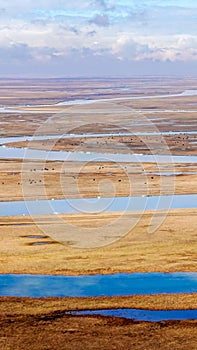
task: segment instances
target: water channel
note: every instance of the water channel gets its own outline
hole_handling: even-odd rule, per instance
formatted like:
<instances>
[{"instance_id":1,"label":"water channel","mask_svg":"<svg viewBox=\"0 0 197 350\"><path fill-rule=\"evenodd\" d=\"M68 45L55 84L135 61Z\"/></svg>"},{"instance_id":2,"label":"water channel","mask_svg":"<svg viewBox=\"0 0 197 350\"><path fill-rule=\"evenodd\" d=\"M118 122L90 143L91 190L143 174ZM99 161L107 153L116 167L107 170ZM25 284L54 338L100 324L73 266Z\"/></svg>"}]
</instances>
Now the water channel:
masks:
<instances>
[{"instance_id":1,"label":"water channel","mask_svg":"<svg viewBox=\"0 0 197 350\"><path fill-rule=\"evenodd\" d=\"M0 274L0 296L8 296L31 297L37 298L40 297L86 297L117 296L140 295L152 294L181 293L188 293L197 292L197 273L193 272L183 273L178 272L174 273L121 273L104 275L100 274L94 275L67 276L59 275L52 275L10 274Z\"/></svg>"}]
</instances>

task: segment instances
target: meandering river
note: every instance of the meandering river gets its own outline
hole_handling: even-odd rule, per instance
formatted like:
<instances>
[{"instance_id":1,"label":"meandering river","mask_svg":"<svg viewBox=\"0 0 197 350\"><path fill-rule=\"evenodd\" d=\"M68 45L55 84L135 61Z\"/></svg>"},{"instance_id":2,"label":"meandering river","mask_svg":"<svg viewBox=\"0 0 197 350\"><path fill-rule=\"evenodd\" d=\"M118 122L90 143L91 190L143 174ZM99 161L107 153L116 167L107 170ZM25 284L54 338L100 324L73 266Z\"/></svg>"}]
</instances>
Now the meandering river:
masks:
<instances>
[{"instance_id":1,"label":"meandering river","mask_svg":"<svg viewBox=\"0 0 197 350\"><path fill-rule=\"evenodd\" d=\"M174 293L186 293L197 292L197 273L191 273L126 273L109 275L75 276L27 275L8 274L0 275L0 296L39 297L83 297L116 296L143 294ZM29 140L33 139L27 136L0 138L0 158L7 159L32 159L72 161L104 161L124 162L193 163L197 163L197 156L143 155L145 154L122 154L79 152L64 152L36 150L21 148L7 147L5 143ZM107 209L104 211L115 211L128 210L135 211L145 207L145 209L162 209L162 205L158 208L158 200L162 197L164 202L170 198L171 204L171 208L196 208L197 199L197 195L174 195L172 198L168 196L137 197L101 198L95 202L95 199L86 199L85 202L91 208L91 212L98 212L103 204ZM64 200L44 201L14 202L0 202L0 215L28 215L28 205L35 210L34 214L47 214L80 212L83 207L83 200L79 199L72 199L68 201ZM171 316L168 314L172 311L152 311L121 309L113 310L86 311L89 313L98 313L104 315L108 315L132 318L140 320L161 320L171 317L175 319L181 319L196 318L196 310L186 310L173 311ZM136 96L108 99L103 101L110 101L134 99L166 98L173 97L197 95L197 90L187 90L182 93L154 96ZM64 101L58 104L49 106L58 106L99 102L104 100L80 100L78 101ZM120 133L106 134L72 135L63 135L65 137L79 137L118 136L123 135ZM13 112L27 113L18 108L1 108L0 113ZM33 137L34 139L41 140L52 138L56 138L62 135L46 135ZM163 132L162 135L167 135L178 134L178 132ZM134 133L140 135L150 135L151 133ZM29 113L38 113L41 111L31 110ZM192 132L187 132L196 135L197 131Z\"/></svg>"}]
</instances>

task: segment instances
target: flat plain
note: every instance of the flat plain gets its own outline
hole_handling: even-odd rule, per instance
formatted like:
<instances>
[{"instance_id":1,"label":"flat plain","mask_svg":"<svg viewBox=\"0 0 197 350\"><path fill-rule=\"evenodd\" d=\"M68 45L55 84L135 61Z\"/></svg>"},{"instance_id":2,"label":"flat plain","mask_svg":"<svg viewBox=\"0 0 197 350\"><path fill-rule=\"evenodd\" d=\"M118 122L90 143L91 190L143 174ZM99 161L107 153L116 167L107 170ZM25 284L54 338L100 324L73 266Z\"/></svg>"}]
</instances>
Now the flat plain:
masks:
<instances>
[{"instance_id":1,"label":"flat plain","mask_svg":"<svg viewBox=\"0 0 197 350\"><path fill-rule=\"evenodd\" d=\"M65 198L110 197L111 193L108 183L114 184L115 196L146 196L171 194L196 194L197 174L197 162L190 162L190 156L197 156L196 132L197 119L196 102L196 95L182 94L185 90L196 90L196 80L191 78L168 78L162 79L150 77L149 78L85 80L81 79L17 80L1 80L1 96L0 133L1 137L11 137L2 149L12 148L17 149L24 148L50 151L113 154L125 155L129 153L149 155L188 156L188 162L167 163L143 162L99 161L62 161L58 160L30 161L24 159L0 158L0 202L36 199L61 199ZM125 212L122 219L120 212L113 213L58 215L62 222L66 222L68 240L66 246L47 234L49 226L55 234L60 228L53 215L38 217L39 226L31 216L0 216L0 274L18 273L51 274L57 275L104 274L123 272L196 272L197 224L197 208L184 208L155 213L162 223L152 235L148 230L155 212L149 211L138 213ZM67 316L66 311L76 309L123 307L157 309L183 309L196 308L196 294L144 296L110 298L46 299L0 298L1 306L1 324L0 343L3 349L66 349L90 349L128 348L136 349L196 349L196 321L135 322L130 320L92 316ZM78 249L73 247L72 228L105 228L106 238L111 234L111 222L126 234L117 236L112 244L92 249ZM11 136L54 136L54 140L14 140ZM133 220L137 222L132 228L129 223ZM81 99L88 103L80 104ZM149 96L160 96L155 99Z\"/></svg>"}]
</instances>

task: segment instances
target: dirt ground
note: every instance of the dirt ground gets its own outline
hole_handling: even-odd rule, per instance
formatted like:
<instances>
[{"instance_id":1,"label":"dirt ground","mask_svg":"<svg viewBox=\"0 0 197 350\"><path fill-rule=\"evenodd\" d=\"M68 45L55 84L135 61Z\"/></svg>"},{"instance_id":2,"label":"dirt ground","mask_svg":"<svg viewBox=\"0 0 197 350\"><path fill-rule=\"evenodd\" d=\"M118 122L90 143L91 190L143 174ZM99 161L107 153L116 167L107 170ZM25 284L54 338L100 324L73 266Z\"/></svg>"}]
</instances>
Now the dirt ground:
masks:
<instances>
[{"instance_id":1,"label":"dirt ground","mask_svg":"<svg viewBox=\"0 0 197 350\"><path fill-rule=\"evenodd\" d=\"M153 309L161 306L173 309L174 302L177 306L177 296L159 295L161 296L135 296L127 298L108 298L78 299L74 298L66 299L44 299L6 298L0 298L1 311L0 316L0 345L2 350L20 350L27 349L50 350L85 349L101 349L105 350L112 349L131 349L170 350L187 349L196 350L197 338L197 321L173 321L151 322L137 322L120 318L96 316L75 316L67 315L65 311L88 308L110 307L110 303L114 307L119 307L122 305L130 307L143 307L151 304ZM179 307L196 307L196 299L194 295L180 295L178 299L179 301Z\"/></svg>"},{"instance_id":2,"label":"dirt ground","mask_svg":"<svg viewBox=\"0 0 197 350\"><path fill-rule=\"evenodd\" d=\"M120 318L120 319L110 317L106 318L97 316L86 317L74 316L68 316L60 312L46 314L45 316L41 314L34 316L29 315L25 316L5 316L1 319L0 340L0 345L2 350L24 350L28 349L37 350L69 350L90 349L101 350L115 349L119 350L124 349L145 350L184 350L188 349L192 350L196 350L197 338L197 334L196 329L197 325L197 321L164 321L159 323L137 322Z\"/></svg>"}]
</instances>

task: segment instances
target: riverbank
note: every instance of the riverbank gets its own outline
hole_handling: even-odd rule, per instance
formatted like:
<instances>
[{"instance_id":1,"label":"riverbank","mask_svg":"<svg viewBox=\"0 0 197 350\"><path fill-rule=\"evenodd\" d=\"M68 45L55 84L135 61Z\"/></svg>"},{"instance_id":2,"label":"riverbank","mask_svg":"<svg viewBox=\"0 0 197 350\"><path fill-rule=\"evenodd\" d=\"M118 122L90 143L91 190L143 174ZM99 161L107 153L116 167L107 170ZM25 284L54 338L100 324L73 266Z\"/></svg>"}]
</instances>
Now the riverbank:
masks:
<instances>
[{"instance_id":1,"label":"riverbank","mask_svg":"<svg viewBox=\"0 0 197 350\"><path fill-rule=\"evenodd\" d=\"M134 134L126 135L118 136L115 132L114 136L112 128L112 136L108 136L96 134L97 136L92 135L84 137L77 137L77 133L74 139L72 136L64 138L64 136L56 139L26 141L18 142L13 142L7 143L6 147L12 147L27 148L54 151L76 151L91 152L112 153L129 154L127 153L138 154L153 154L157 155L161 154L168 155L188 155L193 156L197 154L196 134L189 133L185 132L181 133L178 132L172 135L167 135L157 134L152 134L148 135L144 130L145 135L139 133L139 136ZM97 132L96 128L95 132Z\"/></svg>"},{"instance_id":2,"label":"riverbank","mask_svg":"<svg viewBox=\"0 0 197 350\"><path fill-rule=\"evenodd\" d=\"M23 315L38 315L42 313L46 315L60 311L60 313L77 310L90 310L127 308L131 308L153 310L180 310L197 309L197 302L196 293L186 294L179 294L167 294L145 295L138 295L117 297L113 297L67 298L34 298L0 297L0 305L1 315L12 315L16 316Z\"/></svg>"}]
</instances>

